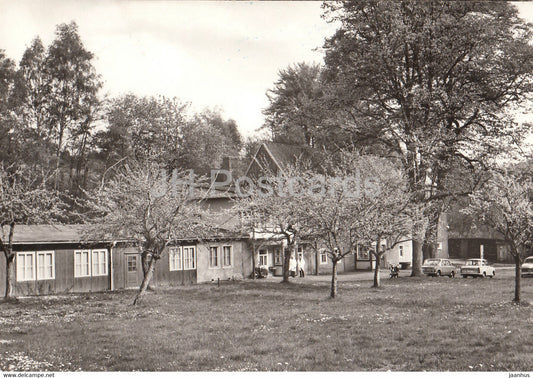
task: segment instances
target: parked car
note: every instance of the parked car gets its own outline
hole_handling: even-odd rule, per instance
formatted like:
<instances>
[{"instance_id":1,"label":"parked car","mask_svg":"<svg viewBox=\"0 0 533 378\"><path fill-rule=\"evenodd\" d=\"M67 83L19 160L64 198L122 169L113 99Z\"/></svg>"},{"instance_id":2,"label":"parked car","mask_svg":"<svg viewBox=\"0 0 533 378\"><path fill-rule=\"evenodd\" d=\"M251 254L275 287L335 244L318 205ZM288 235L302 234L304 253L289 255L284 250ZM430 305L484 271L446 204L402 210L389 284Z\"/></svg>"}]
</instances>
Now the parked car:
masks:
<instances>
[{"instance_id":1,"label":"parked car","mask_svg":"<svg viewBox=\"0 0 533 378\"><path fill-rule=\"evenodd\" d=\"M524 277L529 276L533 276L533 256L531 256L526 258L521 266L521 276Z\"/></svg>"},{"instance_id":2,"label":"parked car","mask_svg":"<svg viewBox=\"0 0 533 378\"><path fill-rule=\"evenodd\" d=\"M495 268L489 265L487 260L483 259L468 259L464 265L460 269L462 277L465 278L469 276L476 277L491 277L491 278L495 276Z\"/></svg>"},{"instance_id":3,"label":"parked car","mask_svg":"<svg viewBox=\"0 0 533 378\"><path fill-rule=\"evenodd\" d=\"M448 276L452 278L456 276L457 269L448 259L438 258L432 258L430 259L426 259L423 264L422 269L423 273L430 276L440 276L444 275Z\"/></svg>"}]
</instances>

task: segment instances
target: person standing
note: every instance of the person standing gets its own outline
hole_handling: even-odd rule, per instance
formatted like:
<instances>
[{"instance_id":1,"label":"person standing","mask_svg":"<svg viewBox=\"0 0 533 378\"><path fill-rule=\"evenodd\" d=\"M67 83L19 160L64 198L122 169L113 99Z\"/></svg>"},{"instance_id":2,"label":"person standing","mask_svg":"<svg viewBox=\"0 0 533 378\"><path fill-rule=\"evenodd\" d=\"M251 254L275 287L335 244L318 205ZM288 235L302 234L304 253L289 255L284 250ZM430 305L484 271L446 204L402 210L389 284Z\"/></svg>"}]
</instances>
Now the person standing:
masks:
<instances>
[{"instance_id":1,"label":"person standing","mask_svg":"<svg viewBox=\"0 0 533 378\"><path fill-rule=\"evenodd\" d=\"M305 275L305 261L302 254L301 256L300 254L298 263L299 267L299 276L303 278Z\"/></svg>"},{"instance_id":2,"label":"person standing","mask_svg":"<svg viewBox=\"0 0 533 378\"><path fill-rule=\"evenodd\" d=\"M296 260L293 254L290 259L289 266L289 273L291 277L295 277L297 273Z\"/></svg>"}]
</instances>

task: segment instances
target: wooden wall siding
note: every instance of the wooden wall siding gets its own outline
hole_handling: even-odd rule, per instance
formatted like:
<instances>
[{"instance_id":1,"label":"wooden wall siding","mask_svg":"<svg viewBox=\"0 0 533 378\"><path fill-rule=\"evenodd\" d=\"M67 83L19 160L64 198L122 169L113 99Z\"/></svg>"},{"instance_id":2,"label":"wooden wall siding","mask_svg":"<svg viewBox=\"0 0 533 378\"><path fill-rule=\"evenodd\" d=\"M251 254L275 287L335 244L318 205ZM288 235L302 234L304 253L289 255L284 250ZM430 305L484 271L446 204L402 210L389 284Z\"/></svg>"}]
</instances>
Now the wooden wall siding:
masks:
<instances>
[{"instance_id":1,"label":"wooden wall siding","mask_svg":"<svg viewBox=\"0 0 533 378\"><path fill-rule=\"evenodd\" d=\"M113 271L113 280L114 290L119 290L127 288L126 285L126 255L131 254L139 256L138 260L139 262L137 275L139 286L142 281L143 275L142 271L140 255L138 247L122 246L115 246L112 253Z\"/></svg>"},{"instance_id":2,"label":"wooden wall siding","mask_svg":"<svg viewBox=\"0 0 533 378\"><path fill-rule=\"evenodd\" d=\"M3 252L0 252L0 299L1 297L2 299L5 294L6 286L5 287L6 275L5 277L6 271L6 262L5 257Z\"/></svg>"},{"instance_id":3,"label":"wooden wall siding","mask_svg":"<svg viewBox=\"0 0 533 378\"><path fill-rule=\"evenodd\" d=\"M109 265L108 267L108 275L102 276L82 277L74 278L74 250L81 249L102 248L102 246L96 247L87 247L72 245L54 245L26 246L18 246L14 249L18 252L54 251L55 279L49 280L15 281L14 294L18 296L25 295L42 295L60 293L95 292L109 290L110 288ZM5 261L3 261L2 268L2 276L5 280ZM15 260L15 272L17 262ZM5 281L3 285L5 291Z\"/></svg>"}]
</instances>

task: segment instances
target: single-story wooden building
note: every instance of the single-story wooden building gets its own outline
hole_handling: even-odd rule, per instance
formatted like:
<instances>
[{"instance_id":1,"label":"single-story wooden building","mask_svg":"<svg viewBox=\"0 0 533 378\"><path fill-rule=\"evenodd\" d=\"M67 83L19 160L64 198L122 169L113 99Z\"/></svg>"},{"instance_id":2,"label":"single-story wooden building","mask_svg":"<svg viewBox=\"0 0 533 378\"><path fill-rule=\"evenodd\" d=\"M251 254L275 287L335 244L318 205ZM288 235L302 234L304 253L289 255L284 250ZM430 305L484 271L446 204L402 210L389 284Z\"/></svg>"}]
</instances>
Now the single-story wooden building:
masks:
<instances>
[{"instance_id":1,"label":"single-story wooden building","mask_svg":"<svg viewBox=\"0 0 533 378\"><path fill-rule=\"evenodd\" d=\"M129 288L143 276L137 258L139 252L134 243L122 240L113 241L109 240L104 241L86 240L84 235L88 227L81 225L17 225L14 232L13 249L16 254L15 261L14 296L60 293L102 291ZM5 292L6 276L5 256L2 252L0 256L0 294Z\"/></svg>"},{"instance_id":2,"label":"single-story wooden building","mask_svg":"<svg viewBox=\"0 0 533 378\"><path fill-rule=\"evenodd\" d=\"M87 236L87 225L17 225L14 231L13 248L16 255L15 260L14 295L18 296L60 293L94 292L135 288L139 288L143 278L140 248L132 240L90 240ZM252 271L252 262L247 239L236 235L219 236L204 240L180 240L175 245L168 248L157 263L152 285L157 286L183 285L217 280L238 279L249 276ZM6 276L6 266L5 255L0 253L0 294L5 292Z\"/></svg>"}]
</instances>

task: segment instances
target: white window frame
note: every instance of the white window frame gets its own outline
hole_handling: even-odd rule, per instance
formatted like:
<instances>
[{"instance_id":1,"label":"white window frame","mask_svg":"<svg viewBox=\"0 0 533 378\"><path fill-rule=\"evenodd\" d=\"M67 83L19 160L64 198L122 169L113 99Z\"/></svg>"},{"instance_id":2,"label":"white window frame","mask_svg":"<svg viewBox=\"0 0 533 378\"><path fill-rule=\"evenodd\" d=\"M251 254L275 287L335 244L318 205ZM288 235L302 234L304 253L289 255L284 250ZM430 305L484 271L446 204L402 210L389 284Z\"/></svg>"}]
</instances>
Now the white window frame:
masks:
<instances>
[{"instance_id":1,"label":"white window frame","mask_svg":"<svg viewBox=\"0 0 533 378\"><path fill-rule=\"evenodd\" d=\"M321 250L320 253L320 264L323 265L328 263L327 255L326 250Z\"/></svg>"},{"instance_id":2,"label":"white window frame","mask_svg":"<svg viewBox=\"0 0 533 378\"><path fill-rule=\"evenodd\" d=\"M107 249L94 249L92 250L91 251L91 276L107 276L108 274L108 256ZM102 261L101 263L100 258L102 251L104 254L104 270L103 274L100 270L101 265L102 267ZM94 255L96 253L98 257L98 261L96 267L97 267L97 271L95 272L94 266L95 268Z\"/></svg>"},{"instance_id":3,"label":"white window frame","mask_svg":"<svg viewBox=\"0 0 533 378\"><path fill-rule=\"evenodd\" d=\"M108 267L108 250L104 248L98 249L80 249L74 250L74 278L100 277L109 276ZM98 271L96 272L93 271L93 255L96 251L100 257L100 252L104 252L105 260L105 273L100 272L99 268L100 266L100 259L98 262ZM80 273L76 273L76 255L79 254L80 258L86 253L88 253L88 265L87 274L82 274L82 269L81 269L84 264L80 264Z\"/></svg>"},{"instance_id":4,"label":"white window frame","mask_svg":"<svg viewBox=\"0 0 533 378\"><path fill-rule=\"evenodd\" d=\"M16 257L16 282L34 281L36 278L36 260L34 252L17 252ZM25 256L31 256L32 266L32 273L31 277L26 277L26 267L25 263L26 259ZM20 263L23 255L24 259L24 268ZM19 272L23 269L24 273L22 278Z\"/></svg>"},{"instance_id":5,"label":"white window frame","mask_svg":"<svg viewBox=\"0 0 533 378\"><path fill-rule=\"evenodd\" d=\"M282 250L280 249L275 249L274 252L274 265L282 265L283 263L283 259ZM279 261L278 259L279 256Z\"/></svg>"},{"instance_id":6,"label":"white window frame","mask_svg":"<svg viewBox=\"0 0 533 378\"><path fill-rule=\"evenodd\" d=\"M77 278L82 278L91 277L91 250L87 249L83 250L74 250L74 277ZM87 263L88 267L87 270L87 274L82 274L82 266L84 265L81 260L81 259L85 252L86 253L88 254L88 259ZM79 254L80 256L80 271L78 274L76 271L76 255Z\"/></svg>"},{"instance_id":7,"label":"white window frame","mask_svg":"<svg viewBox=\"0 0 533 378\"><path fill-rule=\"evenodd\" d=\"M213 246L209 246L208 257L209 261L208 265L209 269L216 269L220 267L219 260L220 262L219 255L219 250L220 250L219 246L211 245ZM212 256L213 249L216 253L215 259L213 259L213 254Z\"/></svg>"},{"instance_id":8,"label":"white window frame","mask_svg":"<svg viewBox=\"0 0 533 378\"><path fill-rule=\"evenodd\" d=\"M183 270L195 270L196 268L196 247L194 246L182 246L183 254ZM190 253L192 250L192 258L190 258ZM187 260L188 264L185 264ZM188 257L186 260L186 256Z\"/></svg>"},{"instance_id":9,"label":"white window frame","mask_svg":"<svg viewBox=\"0 0 533 378\"><path fill-rule=\"evenodd\" d=\"M399 256L402 257L403 257L403 247L401 244L399 247Z\"/></svg>"},{"instance_id":10,"label":"white window frame","mask_svg":"<svg viewBox=\"0 0 533 378\"><path fill-rule=\"evenodd\" d=\"M222 261L222 266L227 268L228 267L232 267L233 265L233 249L231 245L223 245L222 248L222 255L221 253ZM229 252L229 257L230 263L228 264L226 264L226 250L230 251Z\"/></svg>"},{"instance_id":11,"label":"white window frame","mask_svg":"<svg viewBox=\"0 0 533 378\"><path fill-rule=\"evenodd\" d=\"M179 271L183 270L183 252L181 247L173 247L169 249L169 271Z\"/></svg>"},{"instance_id":12,"label":"white window frame","mask_svg":"<svg viewBox=\"0 0 533 378\"><path fill-rule=\"evenodd\" d=\"M53 251L37 251L36 254L35 264L36 278L38 280L54 280L55 278L55 252ZM45 265L44 269L46 269L46 257L47 255L51 255L51 276L49 277L45 275L43 278L39 273L39 269L40 267L38 261L39 261L39 257L40 255L44 256Z\"/></svg>"},{"instance_id":13,"label":"white window frame","mask_svg":"<svg viewBox=\"0 0 533 378\"><path fill-rule=\"evenodd\" d=\"M258 261L260 266L264 265L268 266L268 251L266 250L259 250L258 257ZM262 257L264 257L265 262L266 262L265 264L261 264Z\"/></svg>"}]
</instances>

